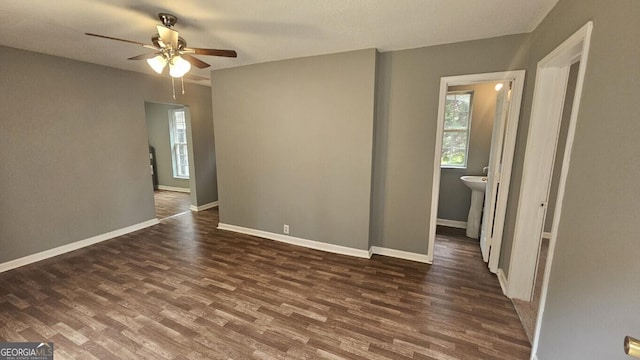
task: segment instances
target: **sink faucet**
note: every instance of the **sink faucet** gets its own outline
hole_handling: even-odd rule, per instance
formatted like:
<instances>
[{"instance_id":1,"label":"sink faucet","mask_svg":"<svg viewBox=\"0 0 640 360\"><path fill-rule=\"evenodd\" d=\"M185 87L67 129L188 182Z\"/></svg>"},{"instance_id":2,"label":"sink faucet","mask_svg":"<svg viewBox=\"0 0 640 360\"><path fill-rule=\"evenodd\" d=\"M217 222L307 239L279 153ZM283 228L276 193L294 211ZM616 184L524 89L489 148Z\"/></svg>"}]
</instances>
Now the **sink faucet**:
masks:
<instances>
[{"instance_id":1,"label":"sink faucet","mask_svg":"<svg viewBox=\"0 0 640 360\"><path fill-rule=\"evenodd\" d=\"M488 166L484 166L482 171L484 172L482 173L486 175L488 172Z\"/></svg>"}]
</instances>

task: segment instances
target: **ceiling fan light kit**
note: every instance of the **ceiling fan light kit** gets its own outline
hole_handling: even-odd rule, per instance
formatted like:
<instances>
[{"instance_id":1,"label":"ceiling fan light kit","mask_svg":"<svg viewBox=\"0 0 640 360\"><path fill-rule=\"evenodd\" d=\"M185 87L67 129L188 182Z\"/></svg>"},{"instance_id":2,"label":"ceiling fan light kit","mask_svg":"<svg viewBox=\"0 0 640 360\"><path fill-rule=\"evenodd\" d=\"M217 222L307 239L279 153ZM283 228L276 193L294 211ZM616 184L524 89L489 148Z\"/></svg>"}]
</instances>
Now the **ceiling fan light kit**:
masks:
<instances>
[{"instance_id":1,"label":"ceiling fan light kit","mask_svg":"<svg viewBox=\"0 0 640 360\"><path fill-rule=\"evenodd\" d=\"M146 60L149 65L156 73L161 74L163 70L167 63L166 59L162 55L158 55L154 57Z\"/></svg>"},{"instance_id":2,"label":"ceiling fan light kit","mask_svg":"<svg viewBox=\"0 0 640 360\"><path fill-rule=\"evenodd\" d=\"M183 77L191 68L191 64L186 60L179 55L175 55L169 59L162 55L158 55L152 58L146 60L149 65L156 73L161 74L168 63L169 67L169 73L171 77L178 78Z\"/></svg>"},{"instance_id":3,"label":"ceiling fan light kit","mask_svg":"<svg viewBox=\"0 0 640 360\"><path fill-rule=\"evenodd\" d=\"M191 68L191 64L178 55L171 58L169 62L169 75L175 78L180 78L184 76Z\"/></svg>"},{"instance_id":4,"label":"ceiling fan light kit","mask_svg":"<svg viewBox=\"0 0 640 360\"><path fill-rule=\"evenodd\" d=\"M166 66L169 65L169 74L174 84L174 78L183 78L190 70L192 65L201 69L211 66L203 61L193 56L192 54L214 56L233 57L237 57L237 53L233 50L208 49L200 48L188 48L185 40L178 36L178 32L172 28L177 22L177 17L171 14L161 13L157 15L163 24L157 26L158 33L151 36L152 45L139 42L90 33L85 33L86 35L135 44L155 50L155 52L151 53L143 54L129 58L129 60L146 60L148 64L156 73L161 74ZM175 90L173 97L175 100ZM182 93L184 94L184 85Z\"/></svg>"}]
</instances>

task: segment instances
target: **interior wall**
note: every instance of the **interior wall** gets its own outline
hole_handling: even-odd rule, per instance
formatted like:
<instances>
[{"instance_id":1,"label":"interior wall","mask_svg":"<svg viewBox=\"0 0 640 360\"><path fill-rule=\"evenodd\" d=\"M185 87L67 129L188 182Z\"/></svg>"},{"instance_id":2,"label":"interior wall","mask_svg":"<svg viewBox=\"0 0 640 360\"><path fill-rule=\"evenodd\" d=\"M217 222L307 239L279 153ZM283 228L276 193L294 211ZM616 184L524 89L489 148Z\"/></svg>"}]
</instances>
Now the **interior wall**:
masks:
<instances>
[{"instance_id":1,"label":"interior wall","mask_svg":"<svg viewBox=\"0 0 640 360\"><path fill-rule=\"evenodd\" d=\"M465 169L451 168L442 168L441 172L438 213L438 219L443 219L466 222L470 206L471 190L460 180L460 176L471 175L484 175L483 170L489 163L493 127L497 94L495 87L496 83L483 83L471 85L449 87L449 91L473 91L472 106L471 127L467 165Z\"/></svg>"},{"instance_id":2,"label":"interior wall","mask_svg":"<svg viewBox=\"0 0 640 360\"><path fill-rule=\"evenodd\" d=\"M162 104L149 102L145 102L145 115L149 145L154 147L156 156L156 168L158 179L158 184L165 186L189 189L189 179L174 178L173 173L172 151L170 140L169 110L182 108L182 106L173 104Z\"/></svg>"},{"instance_id":3,"label":"interior wall","mask_svg":"<svg viewBox=\"0 0 640 360\"><path fill-rule=\"evenodd\" d=\"M536 63L590 19L595 25L555 252L540 340L538 359L626 358L622 352L622 338L627 334L639 337L637 277L640 269L634 250L640 193L636 190L640 169L636 156L640 129L635 102L630 99L640 85L640 47L634 46L640 13L637 0L561 0L532 35L519 35L385 53L379 57L372 209L372 239L375 245L426 254L436 115L440 77L529 67L511 186L501 266L507 273L534 83ZM0 106L2 110L0 140L0 263L154 218L144 124L144 101L170 102L168 80L0 46ZM332 56L216 71L214 84L227 79L212 98L228 98L238 110L217 101L215 129L222 129L220 149L239 152L241 156L220 156L233 177L219 176L226 182L239 181L247 194L228 192L228 204L244 200L249 203L220 211L230 223L238 215L269 231L280 232L283 221L291 220L294 236L328 238L361 248L365 241L369 192L372 130L373 103L375 55ZM198 187L204 195L196 199L199 204L215 200L215 165L209 88L187 84L187 95L177 101L191 106L196 157ZM226 133L248 135L251 141L243 138L225 138ZM284 82L296 85L287 90L275 86ZM228 86L236 97L224 96ZM234 85L233 78L244 80Z\"/></svg>"},{"instance_id":4,"label":"interior wall","mask_svg":"<svg viewBox=\"0 0 640 360\"><path fill-rule=\"evenodd\" d=\"M155 218L148 154L144 101L172 103L169 79L126 71L0 46L0 94L0 108L4 109L0 122L0 231L0 263L113 231ZM186 83L187 95L177 97L178 102L191 105L193 129L211 129L211 109L210 88ZM216 180L209 175L210 181L201 180L201 189L209 188ZM196 156L202 163L214 156L212 152ZM213 137L209 131L207 142L213 150ZM209 146L198 144L198 151Z\"/></svg>"},{"instance_id":5,"label":"interior wall","mask_svg":"<svg viewBox=\"0 0 640 360\"><path fill-rule=\"evenodd\" d=\"M372 207L372 244L383 247L427 255L436 130L440 77L524 69L528 61L528 34L520 34L480 40L383 53L380 57L377 98L376 143L374 165Z\"/></svg>"},{"instance_id":6,"label":"interior wall","mask_svg":"<svg viewBox=\"0 0 640 360\"><path fill-rule=\"evenodd\" d=\"M212 93L217 151L220 223L282 234L284 224L290 225L290 236L359 249L369 249L369 221L376 68L377 50L370 49L344 53L280 61L212 71Z\"/></svg>"},{"instance_id":7,"label":"interior wall","mask_svg":"<svg viewBox=\"0 0 640 360\"><path fill-rule=\"evenodd\" d=\"M190 127L188 134L190 164L194 168L190 169L190 175L191 203L197 206L208 205L218 201L217 167L216 160L216 150L214 138L213 113L210 87L198 86L196 92L192 84L185 84L186 90L185 101L180 103L186 105L185 109Z\"/></svg>"},{"instance_id":8,"label":"interior wall","mask_svg":"<svg viewBox=\"0 0 640 360\"><path fill-rule=\"evenodd\" d=\"M534 79L536 63L590 20L594 23L572 153L558 230L539 342L538 359L627 359L622 346L625 335L640 337L640 321L638 281L640 266L635 249L638 237L637 224L640 211L640 192L635 190L640 173L640 164L637 160L640 124L637 120L637 106L633 98L640 86L640 46L629 46L636 41L639 33L640 3L636 0L620 0L605 2L594 0L561 0L532 34L531 58L528 77ZM531 81L527 85L521 129L528 127L534 86ZM520 184L522 167L521 163L514 177L512 184ZM519 158L522 162L525 144L519 144ZM503 263L509 261L509 257L502 256Z\"/></svg>"}]
</instances>

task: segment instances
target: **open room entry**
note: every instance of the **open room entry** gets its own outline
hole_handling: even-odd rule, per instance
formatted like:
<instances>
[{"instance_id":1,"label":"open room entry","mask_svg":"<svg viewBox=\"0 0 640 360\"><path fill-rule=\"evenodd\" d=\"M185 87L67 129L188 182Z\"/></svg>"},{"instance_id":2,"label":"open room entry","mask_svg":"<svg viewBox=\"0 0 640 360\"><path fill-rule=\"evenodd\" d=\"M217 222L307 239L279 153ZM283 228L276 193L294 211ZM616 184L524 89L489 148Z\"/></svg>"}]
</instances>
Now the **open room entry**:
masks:
<instances>
[{"instance_id":1,"label":"open room entry","mask_svg":"<svg viewBox=\"0 0 640 360\"><path fill-rule=\"evenodd\" d=\"M192 155L190 140L190 123L188 107L178 104L166 104L145 102L145 111L149 149L151 180L154 192L154 201L156 212L156 218L161 219L171 217L190 211L192 201L191 192Z\"/></svg>"},{"instance_id":2,"label":"open room entry","mask_svg":"<svg viewBox=\"0 0 640 360\"><path fill-rule=\"evenodd\" d=\"M550 188L565 103L571 68L575 64L579 64L573 99L559 177L551 230L551 235L542 284L540 301L531 354L532 359L537 358L537 351L557 236L557 232L560 221L566 181L569 169L572 149L586 68L593 22L588 22L538 63L524 165L520 198L518 204L516 222L507 288L507 296L529 301L532 297L537 268L544 222L548 205Z\"/></svg>"},{"instance_id":3,"label":"open room entry","mask_svg":"<svg viewBox=\"0 0 640 360\"><path fill-rule=\"evenodd\" d=\"M525 155L520 196L518 203L507 290L507 296L529 301L532 296L536 270L544 223L548 205L548 199L565 99L571 66L579 62L578 72L565 145L551 229L551 237L543 285L541 309L544 301L545 285L552 259L556 238L556 232L560 219L564 189L570 161L572 147L581 95L591 31L593 26L591 21L578 31L538 63L529 130Z\"/></svg>"},{"instance_id":4,"label":"open room entry","mask_svg":"<svg viewBox=\"0 0 640 360\"><path fill-rule=\"evenodd\" d=\"M431 211L428 251L428 262L433 262L440 193L441 176L443 156L443 135L445 131L445 115L447 103L447 97L451 90L464 89L462 86L491 83L494 85L500 82L505 88L498 91L496 106L497 115L492 126L491 153L489 161L486 187L487 193L491 198L485 201L480 194L476 202L484 203L482 212L485 223L491 222L494 226L486 226L484 232L480 234L480 220L477 224L476 235L483 240L483 256L492 272L497 272L502 236L502 228L504 221L517 129L524 83L525 70L443 77L440 86L440 95L436 134ZM486 216L490 213L491 217Z\"/></svg>"}]
</instances>

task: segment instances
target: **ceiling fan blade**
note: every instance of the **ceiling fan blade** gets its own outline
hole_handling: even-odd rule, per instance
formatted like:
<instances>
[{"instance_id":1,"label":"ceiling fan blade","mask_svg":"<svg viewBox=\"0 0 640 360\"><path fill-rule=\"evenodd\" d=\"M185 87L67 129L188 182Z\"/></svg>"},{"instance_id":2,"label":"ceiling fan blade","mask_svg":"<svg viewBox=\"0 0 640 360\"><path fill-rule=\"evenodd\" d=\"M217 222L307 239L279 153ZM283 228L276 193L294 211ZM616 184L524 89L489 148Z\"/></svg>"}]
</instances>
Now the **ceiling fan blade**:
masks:
<instances>
[{"instance_id":1,"label":"ceiling fan blade","mask_svg":"<svg viewBox=\"0 0 640 360\"><path fill-rule=\"evenodd\" d=\"M178 49L178 32L172 29L166 27L162 25L157 25L157 28L160 39L165 46L169 46L173 49Z\"/></svg>"},{"instance_id":2,"label":"ceiling fan blade","mask_svg":"<svg viewBox=\"0 0 640 360\"><path fill-rule=\"evenodd\" d=\"M132 57L128 58L128 60L144 60L149 59L162 54L159 52L153 52L151 53L147 53Z\"/></svg>"},{"instance_id":3,"label":"ceiling fan blade","mask_svg":"<svg viewBox=\"0 0 640 360\"><path fill-rule=\"evenodd\" d=\"M191 55L187 54L181 54L182 57L194 66L200 69L205 68L210 66L211 65Z\"/></svg>"},{"instance_id":4,"label":"ceiling fan blade","mask_svg":"<svg viewBox=\"0 0 640 360\"><path fill-rule=\"evenodd\" d=\"M185 48L184 50L188 52L193 52L194 54L201 55L217 56L228 57L233 57L233 58L237 57L237 54L235 50L228 50L214 49L192 48Z\"/></svg>"},{"instance_id":5,"label":"ceiling fan blade","mask_svg":"<svg viewBox=\"0 0 640 360\"><path fill-rule=\"evenodd\" d=\"M135 41L123 39L102 35L90 33L85 33L85 35L97 37L106 39L118 41L135 44L142 46L148 45L143 43Z\"/></svg>"},{"instance_id":6,"label":"ceiling fan blade","mask_svg":"<svg viewBox=\"0 0 640 360\"><path fill-rule=\"evenodd\" d=\"M92 36L105 39L119 41L134 44L139 45L143 47L151 49L158 50L156 46L139 42L135 41L117 38L108 36L90 33L85 33L85 35Z\"/></svg>"}]
</instances>

